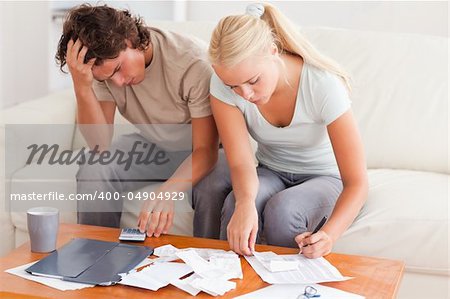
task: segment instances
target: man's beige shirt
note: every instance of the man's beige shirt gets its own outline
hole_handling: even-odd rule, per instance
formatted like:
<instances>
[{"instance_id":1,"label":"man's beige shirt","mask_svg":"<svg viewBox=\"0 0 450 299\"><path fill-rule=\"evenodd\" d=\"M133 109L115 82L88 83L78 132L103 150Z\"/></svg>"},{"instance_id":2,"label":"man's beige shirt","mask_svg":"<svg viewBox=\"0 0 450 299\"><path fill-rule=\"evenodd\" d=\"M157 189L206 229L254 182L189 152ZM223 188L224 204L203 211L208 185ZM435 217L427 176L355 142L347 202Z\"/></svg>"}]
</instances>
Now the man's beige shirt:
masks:
<instances>
[{"instance_id":1,"label":"man's beige shirt","mask_svg":"<svg viewBox=\"0 0 450 299\"><path fill-rule=\"evenodd\" d=\"M191 118L199 118L212 115L209 100L209 87L212 70L206 56L206 45L200 41L172 32L164 31L150 27L150 38L153 49L153 59L145 71L145 78L140 84L129 86L117 87L110 79L102 82L94 81L93 89L99 101L114 101L122 115L133 124L187 124L191 122Z\"/></svg>"}]
</instances>

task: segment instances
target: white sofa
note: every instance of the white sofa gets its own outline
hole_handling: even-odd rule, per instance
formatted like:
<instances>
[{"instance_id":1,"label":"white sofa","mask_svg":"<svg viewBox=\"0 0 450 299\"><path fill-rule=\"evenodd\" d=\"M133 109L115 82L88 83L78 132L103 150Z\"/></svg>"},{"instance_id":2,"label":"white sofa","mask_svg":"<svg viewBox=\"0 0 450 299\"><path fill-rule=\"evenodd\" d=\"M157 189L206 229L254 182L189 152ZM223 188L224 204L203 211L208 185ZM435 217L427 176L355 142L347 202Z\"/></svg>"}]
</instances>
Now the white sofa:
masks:
<instances>
[{"instance_id":1,"label":"white sofa","mask_svg":"<svg viewBox=\"0 0 450 299\"><path fill-rule=\"evenodd\" d=\"M302 28L303 32L320 50L338 61L353 75L352 105L366 149L370 188L367 202L354 223L335 245L334 252L371 256L401 260L406 263L406 269L399 293L399 298L447 298L449 285L449 164L449 156L448 38L415 35L368 32L326 28ZM83 144L81 136L74 128L76 109L73 91L66 90L24 103L2 111L3 124L68 124L73 126L57 137L67 149L75 149ZM0 243L0 255L4 254L27 240L26 218L24 213L4 212L5 199L2 191L1 198L0 231L4 241ZM21 152L20 143L15 143L17 155L11 162L6 174L1 166L0 178L7 179L6 192L15 190L22 179L31 176L36 177L36 165L25 165L26 156ZM214 23L184 23L158 22L155 26L194 35L208 42ZM192 235L192 215L191 211L177 214L172 233ZM56 168L57 175L67 179L66 189L75 193L75 181L76 165ZM122 226L133 226L136 222L138 207L127 204L125 210L134 211L134 217L127 213L122 220ZM63 213L61 221L76 222L76 213ZM1 159L4 164L4 130L0 130ZM116 121L124 122L119 115Z\"/></svg>"}]
</instances>

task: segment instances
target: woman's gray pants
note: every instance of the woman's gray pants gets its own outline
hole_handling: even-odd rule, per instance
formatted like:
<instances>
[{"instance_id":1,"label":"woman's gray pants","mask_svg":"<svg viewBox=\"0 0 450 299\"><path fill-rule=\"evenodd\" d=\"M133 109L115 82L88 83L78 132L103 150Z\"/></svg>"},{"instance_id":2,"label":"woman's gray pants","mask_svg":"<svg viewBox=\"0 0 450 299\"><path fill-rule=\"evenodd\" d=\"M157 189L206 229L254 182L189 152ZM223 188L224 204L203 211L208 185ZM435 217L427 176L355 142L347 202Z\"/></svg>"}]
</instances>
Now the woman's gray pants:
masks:
<instances>
[{"instance_id":1,"label":"woman's gray pants","mask_svg":"<svg viewBox=\"0 0 450 299\"><path fill-rule=\"evenodd\" d=\"M259 182L259 188L255 203L258 214L259 228L257 242L260 242L263 235L267 244L290 247L297 247L295 236L306 231L312 231L325 215L330 215L343 188L341 178L330 176L308 175L274 171L263 165L258 165L257 170ZM193 194L193 206L195 210L194 223L194 236L199 237L227 239L227 226L234 211L235 199L232 189L230 175L224 154L220 152L219 160L212 172L195 186Z\"/></svg>"}]
</instances>

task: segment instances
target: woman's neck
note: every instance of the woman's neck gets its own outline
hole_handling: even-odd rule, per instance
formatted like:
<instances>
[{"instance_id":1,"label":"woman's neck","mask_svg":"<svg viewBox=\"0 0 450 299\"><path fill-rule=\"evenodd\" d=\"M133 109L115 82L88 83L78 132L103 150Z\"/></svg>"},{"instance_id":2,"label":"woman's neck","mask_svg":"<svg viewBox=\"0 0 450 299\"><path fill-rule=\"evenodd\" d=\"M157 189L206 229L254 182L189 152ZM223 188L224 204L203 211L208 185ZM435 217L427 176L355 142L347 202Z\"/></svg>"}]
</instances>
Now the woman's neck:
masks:
<instances>
[{"instance_id":1,"label":"woman's neck","mask_svg":"<svg viewBox=\"0 0 450 299\"><path fill-rule=\"evenodd\" d=\"M298 85L300 81L300 77L303 66L303 61L302 57L288 53L280 54L279 76L277 85L271 97L285 96L286 94L297 93Z\"/></svg>"}]
</instances>

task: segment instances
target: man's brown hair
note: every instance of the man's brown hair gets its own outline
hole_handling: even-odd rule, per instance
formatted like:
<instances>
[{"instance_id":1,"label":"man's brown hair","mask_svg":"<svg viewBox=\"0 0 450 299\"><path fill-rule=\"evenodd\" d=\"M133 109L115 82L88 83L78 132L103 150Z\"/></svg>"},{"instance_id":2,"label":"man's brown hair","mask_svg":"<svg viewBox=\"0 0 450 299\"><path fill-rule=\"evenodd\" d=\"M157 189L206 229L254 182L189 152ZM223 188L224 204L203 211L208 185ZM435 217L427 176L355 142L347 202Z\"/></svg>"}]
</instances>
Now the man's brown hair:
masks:
<instances>
[{"instance_id":1,"label":"man's brown hair","mask_svg":"<svg viewBox=\"0 0 450 299\"><path fill-rule=\"evenodd\" d=\"M128 10L120 10L109 7L107 5L97 6L92 6L88 4L83 4L70 10L65 19L63 27L63 32L58 44L57 52L55 58L61 69L64 72L63 68L66 63L67 45L70 40L76 41L78 38L88 49L85 58L85 63L91 59L96 58L95 65L101 65L105 59L113 59L119 56L120 52L127 47L126 41L130 42L132 48L143 50L147 48L150 42L150 34L141 17L132 16Z\"/></svg>"}]
</instances>

